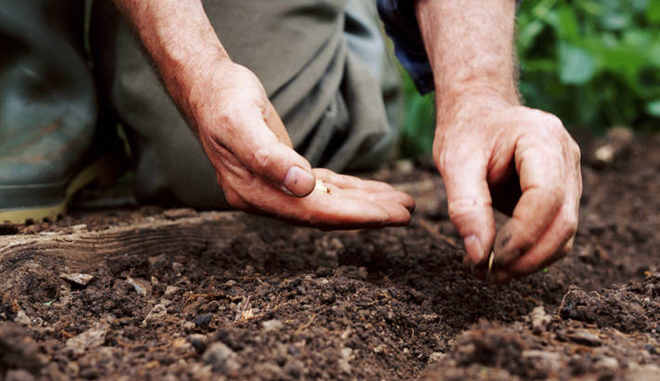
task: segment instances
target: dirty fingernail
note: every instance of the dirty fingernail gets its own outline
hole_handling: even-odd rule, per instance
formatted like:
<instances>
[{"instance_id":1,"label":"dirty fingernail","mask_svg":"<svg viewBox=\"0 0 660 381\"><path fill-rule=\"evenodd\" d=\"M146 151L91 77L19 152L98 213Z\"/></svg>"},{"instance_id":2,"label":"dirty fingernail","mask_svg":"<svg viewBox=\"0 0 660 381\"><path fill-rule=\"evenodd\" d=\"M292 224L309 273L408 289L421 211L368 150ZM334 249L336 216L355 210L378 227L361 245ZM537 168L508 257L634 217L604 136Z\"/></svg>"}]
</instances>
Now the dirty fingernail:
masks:
<instances>
[{"instance_id":1,"label":"dirty fingernail","mask_svg":"<svg viewBox=\"0 0 660 381\"><path fill-rule=\"evenodd\" d=\"M465 246L468 254L475 264L481 263L484 259L485 253L482 245L480 241L476 235L471 235L466 237L464 241Z\"/></svg>"},{"instance_id":2,"label":"dirty fingernail","mask_svg":"<svg viewBox=\"0 0 660 381\"><path fill-rule=\"evenodd\" d=\"M293 166L288 170L283 183L284 188L293 195L301 197L310 193L314 188L315 184L315 180L313 175L307 171L297 166Z\"/></svg>"}]
</instances>

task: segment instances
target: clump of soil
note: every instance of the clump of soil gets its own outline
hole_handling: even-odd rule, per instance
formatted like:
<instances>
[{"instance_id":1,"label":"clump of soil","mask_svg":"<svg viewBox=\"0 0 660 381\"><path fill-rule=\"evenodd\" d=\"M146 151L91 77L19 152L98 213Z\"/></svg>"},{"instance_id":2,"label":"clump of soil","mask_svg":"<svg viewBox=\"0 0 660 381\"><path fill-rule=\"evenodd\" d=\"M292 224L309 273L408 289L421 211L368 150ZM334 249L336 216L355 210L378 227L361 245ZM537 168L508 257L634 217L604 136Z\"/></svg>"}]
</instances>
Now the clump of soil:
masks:
<instances>
[{"instance_id":1,"label":"clump of soil","mask_svg":"<svg viewBox=\"0 0 660 381\"><path fill-rule=\"evenodd\" d=\"M641 139L617 168L584 169L585 189L580 226L573 255L546 271L504 286L494 286L472 278L463 267L460 240L448 219L441 184L434 171L399 165L376 175L417 196L418 212L410 227L369 231L327 232L287 226L272 220L242 215L148 208L78 212L53 223L3 228L0 244L0 340L0 379L129 379L204 380L232 378L256 380L341 379L510 380L545 379L648 380L660 379L659 307L660 273L657 254L660 246L660 138ZM85 265L86 251L108 255ZM101 245L90 237L114 238L117 243ZM161 242L171 242L175 249L158 252ZM56 250L63 245L73 249L70 257ZM135 226L134 236L117 232L129 230ZM188 229L178 236L177 226Z\"/></svg>"}]
</instances>

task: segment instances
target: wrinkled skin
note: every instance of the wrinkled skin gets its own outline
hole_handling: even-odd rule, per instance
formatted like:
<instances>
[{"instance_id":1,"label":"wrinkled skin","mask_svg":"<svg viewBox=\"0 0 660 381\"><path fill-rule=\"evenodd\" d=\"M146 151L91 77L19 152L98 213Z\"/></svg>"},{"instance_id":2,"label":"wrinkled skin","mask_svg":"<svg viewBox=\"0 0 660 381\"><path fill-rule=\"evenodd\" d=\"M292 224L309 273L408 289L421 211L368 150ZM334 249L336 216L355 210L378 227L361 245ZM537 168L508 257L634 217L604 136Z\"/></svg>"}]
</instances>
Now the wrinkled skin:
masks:
<instances>
[{"instance_id":1,"label":"wrinkled skin","mask_svg":"<svg viewBox=\"0 0 660 381\"><path fill-rule=\"evenodd\" d=\"M498 98L474 96L464 103L458 102L453 110L439 119L434 148L434 157L447 189L450 218L464 238L467 252L465 262L475 268L478 276L484 278L491 248L495 255L495 267L492 279L501 282L532 273L563 257L571 250L578 222L579 202L582 191L580 167L580 150L559 119L548 113L508 103ZM493 211L493 207L512 216L496 235Z\"/></svg>"},{"instance_id":2,"label":"wrinkled skin","mask_svg":"<svg viewBox=\"0 0 660 381\"><path fill-rule=\"evenodd\" d=\"M260 82L254 74L244 67L231 63L223 62L213 66L216 73L205 85L204 93L209 94L203 102L194 106L195 123L198 127L199 136L206 153L216 170L219 182L231 206L244 211L275 216L293 223L329 229L340 228L380 227L394 225L404 225L409 222L414 205L412 198L386 184L338 174L326 169L313 169L305 159L294 151L285 127L268 99ZM316 187L317 180L321 180L325 187Z\"/></svg>"}]
</instances>

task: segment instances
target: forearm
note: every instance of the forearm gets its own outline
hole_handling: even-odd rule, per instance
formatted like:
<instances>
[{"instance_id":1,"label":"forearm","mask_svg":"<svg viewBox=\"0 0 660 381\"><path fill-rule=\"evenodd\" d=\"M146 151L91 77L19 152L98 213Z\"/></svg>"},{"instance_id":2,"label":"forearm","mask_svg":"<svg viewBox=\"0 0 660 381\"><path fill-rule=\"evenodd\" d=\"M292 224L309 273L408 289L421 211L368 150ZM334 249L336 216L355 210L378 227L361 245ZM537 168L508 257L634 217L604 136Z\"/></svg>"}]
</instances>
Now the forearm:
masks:
<instances>
[{"instance_id":1,"label":"forearm","mask_svg":"<svg viewBox=\"0 0 660 381\"><path fill-rule=\"evenodd\" d=\"M204 97L197 88L211 81L204 77L212 72L209 67L229 58L204 11L201 0L113 0L134 26L144 46L158 68L167 90L195 129L194 111Z\"/></svg>"},{"instance_id":2,"label":"forearm","mask_svg":"<svg viewBox=\"0 0 660 381\"><path fill-rule=\"evenodd\" d=\"M509 104L518 104L513 42L515 11L515 0L471 0L453 1L417 0L416 9L419 24L433 72L439 110L450 108L458 99L476 95L491 95Z\"/></svg>"}]
</instances>

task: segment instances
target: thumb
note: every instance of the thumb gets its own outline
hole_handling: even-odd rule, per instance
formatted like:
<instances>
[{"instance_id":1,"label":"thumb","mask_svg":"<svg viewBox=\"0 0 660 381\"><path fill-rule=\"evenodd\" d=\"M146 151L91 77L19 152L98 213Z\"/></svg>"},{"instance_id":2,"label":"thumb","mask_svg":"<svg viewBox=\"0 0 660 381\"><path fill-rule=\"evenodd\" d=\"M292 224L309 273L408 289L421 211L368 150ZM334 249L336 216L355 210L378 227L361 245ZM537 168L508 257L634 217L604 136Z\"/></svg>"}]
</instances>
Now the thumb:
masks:
<instances>
[{"instance_id":1,"label":"thumb","mask_svg":"<svg viewBox=\"0 0 660 381\"><path fill-rule=\"evenodd\" d=\"M485 162L476 158L471 158L467 160L451 160L440 168L447 193L449 214L451 220L464 240L468 259L474 265L485 262L493 244L495 233L495 225L491 198L486 178L486 172Z\"/></svg>"},{"instance_id":2,"label":"thumb","mask_svg":"<svg viewBox=\"0 0 660 381\"><path fill-rule=\"evenodd\" d=\"M294 150L283 124L270 104L265 116L258 112L248 112L242 113L228 124L229 133L222 134L221 141L214 144L220 144L234 154L245 168L257 175L266 179L294 196L303 197L312 192L316 184L316 180L309 162Z\"/></svg>"},{"instance_id":3,"label":"thumb","mask_svg":"<svg viewBox=\"0 0 660 381\"><path fill-rule=\"evenodd\" d=\"M279 141L283 143L289 147L293 148L293 144L288 133L284 124L276 110L271 102L267 102L267 107L265 111L265 116L264 118L267 125L276 136Z\"/></svg>"}]
</instances>

